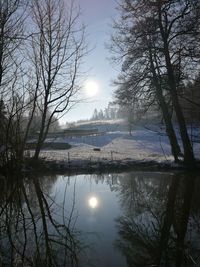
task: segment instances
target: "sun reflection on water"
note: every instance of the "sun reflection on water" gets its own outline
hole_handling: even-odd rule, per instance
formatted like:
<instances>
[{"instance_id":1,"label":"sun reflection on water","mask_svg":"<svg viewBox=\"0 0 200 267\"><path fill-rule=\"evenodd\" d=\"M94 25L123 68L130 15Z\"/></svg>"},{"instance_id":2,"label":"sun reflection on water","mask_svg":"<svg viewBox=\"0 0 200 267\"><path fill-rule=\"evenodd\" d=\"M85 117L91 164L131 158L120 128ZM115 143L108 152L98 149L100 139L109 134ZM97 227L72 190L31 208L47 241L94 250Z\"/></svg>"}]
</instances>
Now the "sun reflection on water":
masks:
<instances>
[{"instance_id":1,"label":"sun reflection on water","mask_svg":"<svg viewBox=\"0 0 200 267\"><path fill-rule=\"evenodd\" d=\"M99 203L98 199L96 198L98 197L93 196L89 198L88 203L89 207L93 209L97 208Z\"/></svg>"}]
</instances>

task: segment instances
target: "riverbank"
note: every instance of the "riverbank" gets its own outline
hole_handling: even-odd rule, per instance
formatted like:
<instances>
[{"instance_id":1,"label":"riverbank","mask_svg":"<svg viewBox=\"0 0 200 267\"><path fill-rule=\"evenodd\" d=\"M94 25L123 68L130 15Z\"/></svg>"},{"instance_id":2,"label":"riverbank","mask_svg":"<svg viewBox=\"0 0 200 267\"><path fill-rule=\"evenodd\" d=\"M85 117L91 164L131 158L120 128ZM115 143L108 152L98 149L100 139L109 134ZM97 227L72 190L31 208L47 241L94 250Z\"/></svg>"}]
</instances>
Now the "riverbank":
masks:
<instances>
[{"instance_id":1,"label":"riverbank","mask_svg":"<svg viewBox=\"0 0 200 267\"><path fill-rule=\"evenodd\" d=\"M164 130L160 131L156 128L151 130L141 127L134 130L131 136L125 131L108 132L102 135L96 136L89 136L69 138L58 138L54 140L48 139L46 145L48 148L41 150L39 161L35 162L31 159L35 152L32 150L27 151L25 163L23 169L24 172L32 172L39 171L83 173L84 172L90 173L95 172L99 172L139 170L156 171L163 170L185 170L186 168L183 163L183 158L180 156L180 163L176 164L171 154L171 148L167 137ZM69 149L53 149L48 147L49 142L55 142L56 144L68 144ZM198 162L200 159L200 143L194 141L193 145L195 156ZM199 164L197 164L197 169L199 169Z\"/></svg>"},{"instance_id":2,"label":"riverbank","mask_svg":"<svg viewBox=\"0 0 200 267\"><path fill-rule=\"evenodd\" d=\"M150 130L143 127L134 130L130 136L128 132L123 131L107 132L105 134L97 136L89 136L69 138L59 138L54 141L58 142L67 142L72 147L67 150L54 150L50 149L42 150L40 154L40 159L43 163L45 169L60 171L70 171L74 172L79 171L84 172L102 171L106 170L109 171L142 169L144 168L148 170L164 170L185 169L185 168L182 162L183 158L180 156L180 164L175 164L173 157L171 154L171 148L164 129L158 131L155 127ZM200 159L200 144L196 142L194 145L195 158ZM30 152L30 156L34 155ZM50 142L53 140L47 140Z\"/></svg>"},{"instance_id":3,"label":"riverbank","mask_svg":"<svg viewBox=\"0 0 200 267\"><path fill-rule=\"evenodd\" d=\"M195 168L194 166L190 167L184 166L183 162L177 163L173 163L150 161L131 161L133 160L121 161L114 160L112 161L105 161L107 160L97 162L93 162L85 160L81 161L73 161L69 162L52 160L50 161L43 159L37 161L31 160L33 159L28 159L24 167L23 171L28 174L39 173L51 173L60 174L65 173L71 174L104 173L108 173L113 172L118 173L126 171L161 171L165 172L174 171L195 171L200 172L200 162L197 162Z\"/></svg>"}]
</instances>

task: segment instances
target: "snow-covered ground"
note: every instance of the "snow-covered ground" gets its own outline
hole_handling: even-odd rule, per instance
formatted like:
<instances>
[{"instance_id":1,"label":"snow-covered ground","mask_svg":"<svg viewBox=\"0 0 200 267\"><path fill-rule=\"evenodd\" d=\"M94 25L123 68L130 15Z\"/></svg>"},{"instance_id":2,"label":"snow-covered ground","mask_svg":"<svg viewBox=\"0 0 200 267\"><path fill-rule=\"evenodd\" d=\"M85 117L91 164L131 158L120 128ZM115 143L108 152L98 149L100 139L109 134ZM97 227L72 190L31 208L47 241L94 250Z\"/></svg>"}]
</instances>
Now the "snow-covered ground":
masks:
<instances>
[{"instance_id":1,"label":"snow-covered ground","mask_svg":"<svg viewBox=\"0 0 200 267\"><path fill-rule=\"evenodd\" d=\"M144 128L139 127L133 131L131 137L128 132L122 131L109 132L96 136L90 136L67 138L58 138L54 141L59 142L66 142L72 145L72 148L68 150L50 150L52 151L43 150L41 153L41 157L45 158L48 160L56 160L64 162L74 161L78 162L85 161L97 162L106 161L119 161L123 162L136 161L155 161L159 163L169 163L173 162L173 158L171 154L171 151L168 139L164 131L156 128L151 128L151 130ZM200 143L194 143L194 149L196 157L200 159ZM196 131L196 136L199 136L199 127ZM95 148L99 148L101 151L94 151ZM52 141L51 139L46 141Z\"/></svg>"}]
</instances>

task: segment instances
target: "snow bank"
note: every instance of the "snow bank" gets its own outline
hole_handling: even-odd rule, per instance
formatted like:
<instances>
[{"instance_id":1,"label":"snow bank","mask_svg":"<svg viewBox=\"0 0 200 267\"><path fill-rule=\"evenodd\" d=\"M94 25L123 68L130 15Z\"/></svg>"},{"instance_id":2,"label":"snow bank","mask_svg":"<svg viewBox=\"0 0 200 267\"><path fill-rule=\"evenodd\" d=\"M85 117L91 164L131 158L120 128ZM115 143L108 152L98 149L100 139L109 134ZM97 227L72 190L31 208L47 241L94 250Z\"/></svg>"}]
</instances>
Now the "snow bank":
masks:
<instances>
[{"instance_id":1,"label":"snow bank","mask_svg":"<svg viewBox=\"0 0 200 267\"><path fill-rule=\"evenodd\" d=\"M73 148L66 150L54 150L48 151L43 150L41 153L41 157L51 161L73 162L75 161L80 164L84 162L84 161L93 163L106 161L109 162L117 161L123 163L136 161L145 162L145 161L149 162L153 161L159 163L173 164L173 159L169 142L164 130L155 128L151 130L145 128L141 128L133 131L131 136L126 132L121 131L111 132L96 136L91 136L60 138L55 139L56 142L65 142L70 144ZM196 157L200 159L200 144L195 142L194 143L194 149ZM100 148L99 151L94 151L94 148ZM199 133L199 129L197 129L197 133Z\"/></svg>"},{"instance_id":2,"label":"snow bank","mask_svg":"<svg viewBox=\"0 0 200 267\"><path fill-rule=\"evenodd\" d=\"M147 160L168 161L172 161L173 159L170 154L170 147L167 142L166 137L161 137L152 132L145 130L140 130L133 132L132 136L125 132L113 132L98 136L77 137L71 138L57 139L56 142L66 142L73 146L68 150L62 150L58 151L54 150L41 152L41 157L44 157L49 160L57 160L61 161L70 160L82 160L97 161L106 160L110 161L117 160L123 161L124 160ZM96 147L100 148L100 151L93 151Z\"/></svg>"}]
</instances>

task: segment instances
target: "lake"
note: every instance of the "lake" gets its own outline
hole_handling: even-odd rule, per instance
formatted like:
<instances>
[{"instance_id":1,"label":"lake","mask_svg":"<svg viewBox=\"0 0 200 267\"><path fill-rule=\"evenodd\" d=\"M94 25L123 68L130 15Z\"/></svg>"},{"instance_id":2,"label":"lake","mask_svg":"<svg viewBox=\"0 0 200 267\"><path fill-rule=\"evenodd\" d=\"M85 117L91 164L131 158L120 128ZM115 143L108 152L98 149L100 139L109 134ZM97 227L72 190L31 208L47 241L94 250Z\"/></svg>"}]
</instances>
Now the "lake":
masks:
<instances>
[{"instance_id":1,"label":"lake","mask_svg":"<svg viewBox=\"0 0 200 267\"><path fill-rule=\"evenodd\" d=\"M193 173L139 172L130 172L117 174L93 174L66 176L68 175L46 175L27 177L18 176L0 180L1 195L0 200L0 266L83 266L106 267L153 266L200 266L200 175Z\"/></svg>"}]
</instances>

